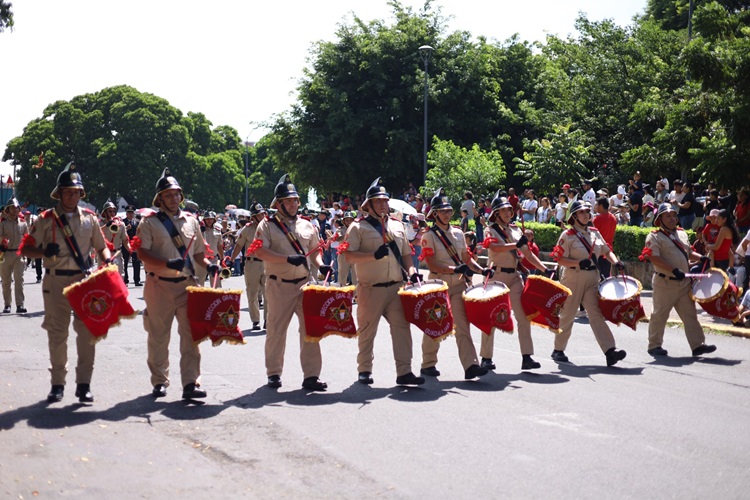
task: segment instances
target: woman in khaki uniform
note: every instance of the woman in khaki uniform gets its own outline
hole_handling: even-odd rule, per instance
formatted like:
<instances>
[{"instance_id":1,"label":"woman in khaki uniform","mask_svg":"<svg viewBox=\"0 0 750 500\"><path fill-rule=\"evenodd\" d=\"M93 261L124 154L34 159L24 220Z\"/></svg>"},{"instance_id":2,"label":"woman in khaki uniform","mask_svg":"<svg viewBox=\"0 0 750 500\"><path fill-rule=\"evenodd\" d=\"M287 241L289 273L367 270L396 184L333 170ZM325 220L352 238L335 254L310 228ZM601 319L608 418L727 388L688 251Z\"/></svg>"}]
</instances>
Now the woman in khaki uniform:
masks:
<instances>
[{"instance_id":1,"label":"woman in khaki uniform","mask_svg":"<svg viewBox=\"0 0 750 500\"><path fill-rule=\"evenodd\" d=\"M215 227L216 219L216 212L209 210L203 218L204 224L201 228L204 238L206 246L213 253L213 257L209 261L213 264L218 264L222 262L224 257L223 250L223 242L221 232ZM208 274L202 267L196 269L198 281L202 286L205 282ZM208 283L209 287L221 288L221 278L211 278Z\"/></svg>"},{"instance_id":2,"label":"woman in khaki uniform","mask_svg":"<svg viewBox=\"0 0 750 500\"><path fill-rule=\"evenodd\" d=\"M252 323L251 330L256 331L260 330L260 315L259 298L265 301L265 278L263 261L254 255L246 255L244 275L250 315ZM250 207L251 219L237 234L234 248L229 261L233 263L243 248L248 249L255 239L257 227L266 215L266 211L259 202ZM268 308L264 306L264 330L267 326Z\"/></svg>"},{"instance_id":3,"label":"woman in khaki uniform","mask_svg":"<svg viewBox=\"0 0 750 500\"><path fill-rule=\"evenodd\" d=\"M16 313L26 313L23 285L24 284L23 275L25 268L24 258L16 254L24 236L29 232L27 223L19 219L21 208L16 198L12 198L7 204L0 219L0 251L3 255L3 262L0 262L0 278L2 282L2 290L4 302L3 313L11 313L11 281L13 281L16 306Z\"/></svg>"},{"instance_id":4,"label":"woman in khaki uniform","mask_svg":"<svg viewBox=\"0 0 750 500\"><path fill-rule=\"evenodd\" d=\"M67 344L72 306L62 293L64 288L83 279L92 266L90 255L92 249L97 250L101 262L109 263L111 256L106 244L95 213L78 207L79 200L85 196L84 186L74 164L70 162L58 177L57 185L50 195L53 199L59 200L57 206L44 212L36 221L32 227L27 240L22 243L21 252L25 257L42 258L45 274L42 284L44 315L42 326L47 331L51 366L51 390L47 398L47 402L59 402L63 399L67 370ZM90 386L93 373L95 353L94 337L82 321L74 314L73 327L77 335L76 342L78 358L76 369L76 395L80 402L93 402L94 398L90 390ZM70 231L69 241L60 226L66 224ZM73 257L79 249L78 258ZM67 242L71 242L73 252Z\"/></svg>"},{"instance_id":5,"label":"woman in khaki uniform","mask_svg":"<svg viewBox=\"0 0 750 500\"><path fill-rule=\"evenodd\" d=\"M305 255L319 246L318 232L311 222L298 216L300 201L299 196L289 177L286 173L276 186L270 207L278 210L273 218L266 218L259 223L255 236L263 245L257 249L256 256L263 260L266 277L266 299L265 306L268 310L265 350L265 359L269 388L278 388L282 386L281 375L283 370L287 331L293 315L297 315L299 326L300 358L303 374L302 387L310 391L325 391L328 385L319 379L322 366L322 360L319 342L305 342L306 333L301 288L310 277L310 262ZM319 251L313 251L311 257L323 276L333 272L331 266L324 265Z\"/></svg>"},{"instance_id":6,"label":"woman in khaki uniform","mask_svg":"<svg viewBox=\"0 0 750 500\"><path fill-rule=\"evenodd\" d=\"M430 271L428 278L441 280L447 283L459 356L467 380L487 375L488 369L478 365L476 349L471 338L470 325L466 315L462 294L468 287L466 277L470 278L475 272L492 276L493 272L489 267L483 269L469 254L463 232L459 228L450 226L453 209L442 188L437 190L430 203L430 210L425 218L434 220L433 226L421 238L422 251L427 256L425 260ZM423 334L422 349L422 363L421 374L436 377L441 374L436 367L440 343Z\"/></svg>"},{"instance_id":7,"label":"woman in khaki uniform","mask_svg":"<svg viewBox=\"0 0 750 500\"><path fill-rule=\"evenodd\" d=\"M346 257L356 270L358 281L357 290L358 358L358 382L367 385L373 384L372 371L374 356L373 349L375 337L381 317L385 317L390 327L397 377L395 382L399 385L424 385L424 378L415 376L412 371L412 342L410 326L406 319L398 292L405 278L402 270L406 269L413 283L422 278L412 264L411 251L403 223L399 220L390 218L388 201L390 197L377 178L366 191L366 198L361 207L366 216L355 221L349 226L345 242L348 246Z\"/></svg>"},{"instance_id":8,"label":"woman in khaki uniform","mask_svg":"<svg viewBox=\"0 0 750 500\"><path fill-rule=\"evenodd\" d=\"M564 352L571 335L573 325L578 308L582 304L587 312L590 326L600 347L605 354L607 366L612 366L627 356L624 350L617 350L614 337L600 310L598 286L600 281L600 274L596 264L598 256L603 256L612 263L617 273L624 272L624 266L612 251L596 229L591 226L591 207L589 203L581 200L577 200L570 205L570 213L567 221L571 228L563 232L557 244L562 250L562 254L557 263L564 268L561 283L570 289L572 293L566 301L560 316L560 332L555 338L552 359L557 362L569 362Z\"/></svg>"},{"instance_id":9,"label":"woman in khaki uniform","mask_svg":"<svg viewBox=\"0 0 750 500\"><path fill-rule=\"evenodd\" d=\"M510 223L514 214L513 207L507 198L500 196L500 190L493 199L491 206L492 211L489 218L489 224L485 230L485 242L490 238L498 242L488 245L490 264L495 271L495 279L508 286L510 295L511 303L517 327L519 341L522 357L521 370L537 369L542 366L532 358L534 351L531 333L531 324L526 315L521 304L521 300L524 284L521 273L518 269L519 265L519 252L538 269L546 273L547 269L534 253L530 251L527 238L519 227ZM495 366L492 360L494 331L493 335L482 335L482 364L494 370Z\"/></svg>"},{"instance_id":10,"label":"woman in khaki uniform","mask_svg":"<svg viewBox=\"0 0 750 500\"><path fill-rule=\"evenodd\" d=\"M655 272L652 276L653 304L653 311L649 321L649 334L648 353L653 356L667 356L668 352L662 346L665 326L670 312L674 307L683 322L686 336L694 357L714 352L717 346L705 344L705 334L698 320L695 304L689 295L691 288L691 280L685 278L690 266L689 258L704 261L708 259L692 250L687 235L683 229L677 226L678 222L677 212L671 204L665 203L659 206L653 225L660 229L650 233L646 240L645 248L649 250L649 258L654 267Z\"/></svg>"}]
</instances>

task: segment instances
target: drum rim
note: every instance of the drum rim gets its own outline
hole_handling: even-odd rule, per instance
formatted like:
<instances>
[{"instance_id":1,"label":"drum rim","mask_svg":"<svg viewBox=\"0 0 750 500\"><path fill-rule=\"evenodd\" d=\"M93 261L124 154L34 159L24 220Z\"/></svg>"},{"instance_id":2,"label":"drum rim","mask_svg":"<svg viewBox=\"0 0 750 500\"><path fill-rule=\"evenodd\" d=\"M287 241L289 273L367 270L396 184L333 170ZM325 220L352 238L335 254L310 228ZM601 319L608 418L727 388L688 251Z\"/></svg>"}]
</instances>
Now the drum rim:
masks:
<instances>
[{"instance_id":1,"label":"drum rim","mask_svg":"<svg viewBox=\"0 0 750 500\"><path fill-rule=\"evenodd\" d=\"M407 283L398 290L398 294L402 294L413 295L417 296L423 293L431 293L444 291L448 291L448 286L446 282L442 280L438 279L429 279L427 280L422 280L420 284ZM426 291L419 290L418 293L415 293L420 287L425 285L439 285L438 287L432 290Z\"/></svg>"},{"instance_id":2,"label":"drum rim","mask_svg":"<svg viewBox=\"0 0 750 500\"><path fill-rule=\"evenodd\" d=\"M691 284L689 292L689 295L692 300L699 304L710 303L723 296L729 286L729 279L727 274L723 270L713 267L708 269L708 274L720 274L723 278L723 284L719 292L708 298L700 298L696 297L693 291L694 286L702 279L709 279L707 278L700 278Z\"/></svg>"},{"instance_id":3,"label":"drum rim","mask_svg":"<svg viewBox=\"0 0 750 500\"><path fill-rule=\"evenodd\" d=\"M561 291L566 291L570 297L572 295L572 291L566 286L561 283L562 282L555 281L545 276L535 275L529 275L527 278L527 282L535 281L546 282L553 285Z\"/></svg>"},{"instance_id":4,"label":"drum rim","mask_svg":"<svg viewBox=\"0 0 750 500\"><path fill-rule=\"evenodd\" d=\"M488 297L473 298L468 296L467 293L472 290L485 287L484 283L477 284L466 288L462 293L463 297L473 301L480 300L486 300L502 296L510 292L510 288L505 283L498 281L491 281L487 283L487 286L493 285L494 286L498 286L503 289L499 294Z\"/></svg>"},{"instance_id":5,"label":"drum rim","mask_svg":"<svg viewBox=\"0 0 750 500\"><path fill-rule=\"evenodd\" d=\"M635 298L640 298L641 293L643 289L642 284L639 280L631 276L623 276L629 281L631 281L637 284L637 290L635 294L626 297L612 298L602 296L601 291L602 285L609 281L614 280L622 279L624 277L611 277L607 278L601 282L598 287L599 299L603 301L608 301L617 302L621 301L632 300Z\"/></svg>"}]
</instances>

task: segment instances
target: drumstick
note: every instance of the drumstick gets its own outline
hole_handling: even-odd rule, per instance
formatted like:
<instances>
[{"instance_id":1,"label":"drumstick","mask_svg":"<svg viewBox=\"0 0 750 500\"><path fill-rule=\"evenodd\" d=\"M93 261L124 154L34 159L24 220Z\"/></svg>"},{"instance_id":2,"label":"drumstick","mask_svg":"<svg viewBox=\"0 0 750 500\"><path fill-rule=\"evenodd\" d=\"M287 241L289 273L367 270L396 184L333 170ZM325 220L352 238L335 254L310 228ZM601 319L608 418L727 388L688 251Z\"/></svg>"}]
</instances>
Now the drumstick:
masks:
<instances>
[{"instance_id":1,"label":"drumstick","mask_svg":"<svg viewBox=\"0 0 750 500\"><path fill-rule=\"evenodd\" d=\"M628 290L627 281L624 270L622 272L621 270L621 275L625 289L626 293Z\"/></svg>"},{"instance_id":2,"label":"drumstick","mask_svg":"<svg viewBox=\"0 0 750 500\"><path fill-rule=\"evenodd\" d=\"M320 250L321 246L326 242L320 241L318 245L313 248L307 253L303 256L308 257L316 251Z\"/></svg>"},{"instance_id":3,"label":"drumstick","mask_svg":"<svg viewBox=\"0 0 750 500\"><path fill-rule=\"evenodd\" d=\"M687 278L696 278L700 279L701 278L710 277L712 273L686 273L685 276Z\"/></svg>"},{"instance_id":4,"label":"drumstick","mask_svg":"<svg viewBox=\"0 0 750 500\"><path fill-rule=\"evenodd\" d=\"M186 248L184 253L182 257L183 260L187 258L188 253L195 239L196 235L194 233L193 236L190 241Z\"/></svg>"}]
</instances>

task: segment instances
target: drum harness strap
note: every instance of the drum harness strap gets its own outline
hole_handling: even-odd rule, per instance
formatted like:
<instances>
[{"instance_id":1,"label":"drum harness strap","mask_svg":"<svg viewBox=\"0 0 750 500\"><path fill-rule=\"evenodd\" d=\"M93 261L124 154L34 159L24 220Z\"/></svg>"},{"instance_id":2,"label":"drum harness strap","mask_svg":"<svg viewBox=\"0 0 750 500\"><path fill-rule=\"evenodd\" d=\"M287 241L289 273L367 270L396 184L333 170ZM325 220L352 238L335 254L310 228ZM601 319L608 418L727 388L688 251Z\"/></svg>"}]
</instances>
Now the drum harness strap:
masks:
<instances>
[{"instance_id":1,"label":"drum harness strap","mask_svg":"<svg viewBox=\"0 0 750 500\"><path fill-rule=\"evenodd\" d=\"M57 223L63 233L66 245L68 249L73 257L75 262L84 274L84 275L88 275L90 266L86 266L83 256L65 214L58 215L55 209L51 209Z\"/></svg>"},{"instance_id":2,"label":"drum harness strap","mask_svg":"<svg viewBox=\"0 0 750 500\"><path fill-rule=\"evenodd\" d=\"M660 227L659 231L666 235L670 240L678 249L689 264L689 259L687 253L678 239L673 236L672 234L668 233L662 229Z\"/></svg>"},{"instance_id":3,"label":"drum harness strap","mask_svg":"<svg viewBox=\"0 0 750 500\"><path fill-rule=\"evenodd\" d=\"M600 278L604 278L599 268L597 259L595 257L593 250L593 246L588 241L578 230L574 228L576 235L583 245L589 254L589 259L593 265L587 269L581 268L581 270L595 270L599 271Z\"/></svg>"},{"instance_id":4,"label":"drum harness strap","mask_svg":"<svg viewBox=\"0 0 750 500\"><path fill-rule=\"evenodd\" d=\"M448 241L447 237L445 235L444 231L435 224L433 224L430 229L434 232L439 240L443 245L446 249L454 264L458 266L462 264L462 263L455 248L452 243Z\"/></svg>"},{"instance_id":5,"label":"drum harness strap","mask_svg":"<svg viewBox=\"0 0 750 500\"><path fill-rule=\"evenodd\" d=\"M394 239L391 235L378 219L372 216L367 216L365 219L373 228L383 235L384 240L396 258L404 281L408 280L407 274L402 265L402 255Z\"/></svg>"},{"instance_id":6,"label":"drum harness strap","mask_svg":"<svg viewBox=\"0 0 750 500\"><path fill-rule=\"evenodd\" d=\"M303 256L306 255L297 237L279 217L277 214L272 217L268 219L275 224L282 232L286 236L296 253ZM305 268L309 270L307 259L303 264Z\"/></svg>"},{"instance_id":7,"label":"drum harness strap","mask_svg":"<svg viewBox=\"0 0 750 500\"><path fill-rule=\"evenodd\" d=\"M499 235L501 240L505 243L510 243L509 238L507 234L503 228L496 222L489 226ZM499 268L499 271L503 273L510 274L515 273L521 265L518 256L517 252L514 252L513 255L517 261L516 268Z\"/></svg>"},{"instance_id":8,"label":"drum harness strap","mask_svg":"<svg viewBox=\"0 0 750 500\"><path fill-rule=\"evenodd\" d=\"M187 253L183 238L167 213L160 211L155 215L162 223L168 232L180 255L183 255L187 266L193 278L198 282L192 260Z\"/></svg>"}]
</instances>

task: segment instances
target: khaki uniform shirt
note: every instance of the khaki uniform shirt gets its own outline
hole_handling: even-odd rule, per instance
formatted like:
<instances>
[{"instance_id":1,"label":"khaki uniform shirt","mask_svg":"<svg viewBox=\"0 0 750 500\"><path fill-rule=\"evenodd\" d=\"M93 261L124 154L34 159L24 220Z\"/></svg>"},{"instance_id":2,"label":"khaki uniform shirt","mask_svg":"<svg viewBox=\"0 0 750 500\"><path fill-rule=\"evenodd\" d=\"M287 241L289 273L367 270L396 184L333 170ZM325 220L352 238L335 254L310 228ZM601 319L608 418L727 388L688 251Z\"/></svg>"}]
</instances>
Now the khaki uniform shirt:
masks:
<instances>
[{"instance_id":1,"label":"khaki uniform shirt","mask_svg":"<svg viewBox=\"0 0 750 500\"><path fill-rule=\"evenodd\" d=\"M432 230L428 230L423 235L421 241L422 251L428 248L434 250L434 255L433 259L439 266L455 266L460 265L454 261L449 252L436 233ZM448 231L444 231L447 240L456 251L459 263L463 263L463 256L468 250L463 232L458 228L450 226ZM449 286L454 284L465 283L463 274L447 273L437 273L430 270L430 276L445 281Z\"/></svg>"},{"instance_id":2,"label":"khaki uniform shirt","mask_svg":"<svg viewBox=\"0 0 750 500\"><path fill-rule=\"evenodd\" d=\"M391 250L388 255L381 259L370 262L353 264L357 274L358 284L367 286L379 283L385 283L393 281L403 281L403 276L401 271L402 263L397 261ZM372 253L385 242L380 230L376 229L365 219L353 221L347 230L346 239L349 245L348 250ZM401 221L389 218L387 222L387 233L395 242L400 251L403 259L411 255L411 250L404 226Z\"/></svg>"},{"instance_id":3,"label":"khaki uniform shirt","mask_svg":"<svg viewBox=\"0 0 750 500\"><path fill-rule=\"evenodd\" d=\"M120 220L114 221L104 222L101 226L105 239L113 244L113 253L123 247L124 241L129 241L128 239L126 227ZM116 223L117 232L113 233L109 227L113 222Z\"/></svg>"},{"instance_id":4,"label":"khaki uniform shirt","mask_svg":"<svg viewBox=\"0 0 750 500\"><path fill-rule=\"evenodd\" d=\"M142 241L141 248L149 250L157 256L164 259L183 258L165 226L156 215L150 215L143 218L137 229L137 234ZM188 255L193 261L193 266L196 266L193 258L195 254L205 253L205 241L203 237L198 219L189 213L181 210L178 215L172 217L172 222L180 234L183 244L188 250ZM190 271L187 265L181 272L170 269L150 269L148 264L144 262L145 271L153 273L158 276L169 277L190 276Z\"/></svg>"},{"instance_id":5,"label":"khaki uniform shirt","mask_svg":"<svg viewBox=\"0 0 750 500\"><path fill-rule=\"evenodd\" d=\"M213 227L206 227L206 231L203 234L206 243L209 249L210 248L214 255L213 261L215 262L219 257L219 245L224 243L223 242L222 236L220 231Z\"/></svg>"},{"instance_id":6,"label":"khaki uniform shirt","mask_svg":"<svg viewBox=\"0 0 750 500\"><path fill-rule=\"evenodd\" d=\"M610 250L600 233L594 227L588 227L586 231L581 234L591 247L593 247L593 251L591 254L584 244L579 238L575 229L569 229L563 232L558 241L558 245L564 249L563 256L578 261L586 259L592 260L592 264L596 257L607 254Z\"/></svg>"},{"instance_id":7,"label":"khaki uniform shirt","mask_svg":"<svg viewBox=\"0 0 750 500\"><path fill-rule=\"evenodd\" d=\"M690 255L691 249L687 234L683 229L678 229L672 233L672 237L660 230L654 231L649 234L646 239L646 247L651 249L653 255L659 256L665 259L670 265L670 269L666 269L653 265L656 271L671 277L673 269L677 268L685 273L689 272L689 264L685 254ZM680 247L684 252L680 251Z\"/></svg>"},{"instance_id":8,"label":"khaki uniform shirt","mask_svg":"<svg viewBox=\"0 0 750 500\"><path fill-rule=\"evenodd\" d=\"M9 218L3 218L0 222L0 242L7 238L7 245L9 252L17 250L25 234L28 234L28 226L26 222L19 219L17 220L13 220Z\"/></svg>"},{"instance_id":9,"label":"khaki uniform shirt","mask_svg":"<svg viewBox=\"0 0 750 500\"><path fill-rule=\"evenodd\" d=\"M513 224L504 227L498 224L499 227L504 230L504 234L498 232L489 225L485 230L485 238L493 238L497 239L499 243L516 243L523 235L522 229ZM517 251L496 252L490 251L488 253L490 266L494 266L498 268L516 269L519 261Z\"/></svg>"},{"instance_id":10,"label":"khaki uniform shirt","mask_svg":"<svg viewBox=\"0 0 750 500\"><path fill-rule=\"evenodd\" d=\"M73 270L80 270L66 243L64 234L56 220L52 210L59 210L59 207L44 212L36 221L30 230L30 237L34 239L34 244L43 248L49 243L58 243L61 252L55 257L43 257L43 266L50 269ZM68 219L69 226L82 254L85 263L89 268L92 264L90 258L91 250L102 251L106 245L96 214L88 210L77 207L75 212Z\"/></svg>"},{"instance_id":11,"label":"khaki uniform shirt","mask_svg":"<svg viewBox=\"0 0 750 500\"><path fill-rule=\"evenodd\" d=\"M257 226L255 238L260 239L264 247L283 255L297 255L298 253L287 236L275 223L268 219L264 219ZM308 220L298 216L294 220L282 222L290 233L294 234L305 255L312 249L319 245L319 237L317 228ZM310 270L303 265L294 266L286 262L280 263L264 262L265 273L267 276L274 275L280 279L293 280L308 277Z\"/></svg>"}]
</instances>

